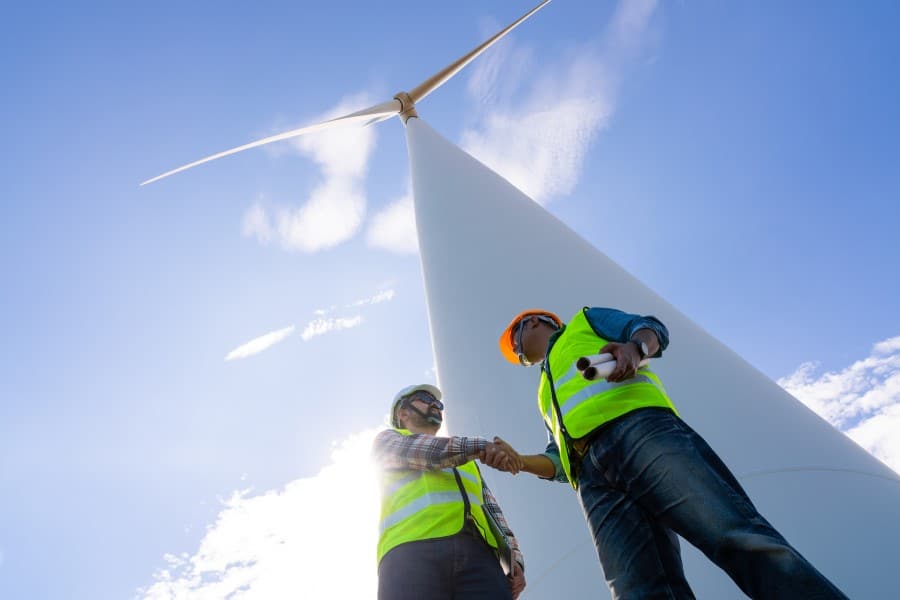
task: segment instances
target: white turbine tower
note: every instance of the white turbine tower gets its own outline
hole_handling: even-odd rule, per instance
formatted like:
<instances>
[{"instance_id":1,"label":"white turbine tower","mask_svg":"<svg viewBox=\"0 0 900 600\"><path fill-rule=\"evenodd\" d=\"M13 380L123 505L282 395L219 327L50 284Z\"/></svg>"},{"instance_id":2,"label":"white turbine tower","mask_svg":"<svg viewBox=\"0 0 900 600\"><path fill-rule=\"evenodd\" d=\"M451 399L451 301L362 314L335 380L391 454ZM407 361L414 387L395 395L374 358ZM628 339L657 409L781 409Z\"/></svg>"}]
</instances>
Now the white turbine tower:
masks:
<instances>
[{"instance_id":1,"label":"white turbine tower","mask_svg":"<svg viewBox=\"0 0 900 600\"><path fill-rule=\"evenodd\" d=\"M492 170L443 138L417 117L414 105L547 3L546 0L479 47L408 93L399 93L390 101L332 120L273 136L199 160L144 182L148 183L200 164L250 148L347 123L373 123L399 114L406 124L419 244L438 379L447 399L452 432L503 436L520 450L530 452L542 449L545 435L536 407L537 372L524 373L504 362L496 347L497 335L515 312L537 306L567 317L587 303L658 316L671 329L671 347L653 366L685 419L706 438L736 474L762 512L810 561L852 598L900 598L900 581L893 572L900 529L900 478L707 333ZM529 585L524 596L533 600L566 597L609 597L587 529L570 486L538 482L530 476L488 475L525 552ZM739 598L743 596L729 579L689 545L683 545L687 576L699 598Z\"/></svg>"}]
</instances>

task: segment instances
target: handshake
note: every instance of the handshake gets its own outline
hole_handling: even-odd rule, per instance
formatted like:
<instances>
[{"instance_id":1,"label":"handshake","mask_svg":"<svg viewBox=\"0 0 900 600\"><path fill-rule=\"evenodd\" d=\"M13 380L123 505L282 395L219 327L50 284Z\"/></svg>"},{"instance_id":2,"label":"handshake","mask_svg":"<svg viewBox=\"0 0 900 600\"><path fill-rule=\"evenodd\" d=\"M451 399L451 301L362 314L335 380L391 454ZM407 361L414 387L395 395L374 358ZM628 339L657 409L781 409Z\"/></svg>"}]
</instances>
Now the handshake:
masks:
<instances>
[{"instance_id":1,"label":"handshake","mask_svg":"<svg viewBox=\"0 0 900 600\"><path fill-rule=\"evenodd\" d=\"M522 456L506 442L498 437L494 437L492 442L488 442L485 449L479 457L482 463L497 470L510 473L514 475L520 472L524 468L525 462Z\"/></svg>"}]
</instances>

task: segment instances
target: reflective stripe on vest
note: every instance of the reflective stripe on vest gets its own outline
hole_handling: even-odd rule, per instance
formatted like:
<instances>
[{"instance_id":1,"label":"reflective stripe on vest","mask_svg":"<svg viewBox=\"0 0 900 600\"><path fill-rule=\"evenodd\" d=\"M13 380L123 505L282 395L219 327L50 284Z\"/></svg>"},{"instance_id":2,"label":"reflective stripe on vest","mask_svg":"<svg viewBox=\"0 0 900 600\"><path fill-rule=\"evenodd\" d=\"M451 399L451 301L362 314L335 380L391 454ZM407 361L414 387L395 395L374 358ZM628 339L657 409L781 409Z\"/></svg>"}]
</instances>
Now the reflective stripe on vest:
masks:
<instances>
[{"instance_id":1,"label":"reflective stripe on vest","mask_svg":"<svg viewBox=\"0 0 900 600\"><path fill-rule=\"evenodd\" d=\"M388 483L382 491L382 496L391 496L399 490L403 486L421 477L423 472L419 471L412 471L410 474L398 480Z\"/></svg>"},{"instance_id":2,"label":"reflective stripe on vest","mask_svg":"<svg viewBox=\"0 0 900 600\"><path fill-rule=\"evenodd\" d=\"M565 417L580 405L609 390L638 383L647 383L656 386L656 382L646 375L638 374L625 381L613 383L605 380L596 381L566 398L565 403L560 409L565 423ZM562 387L558 383L556 387ZM663 394L665 390L660 390Z\"/></svg>"},{"instance_id":3,"label":"reflective stripe on vest","mask_svg":"<svg viewBox=\"0 0 900 600\"><path fill-rule=\"evenodd\" d=\"M607 342L592 329L583 309L573 317L553 343L543 366L538 394L539 409L560 450L560 459L564 471L571 484L577 488L577 474L573 474L571 460L572 450L567 443L585 436L605 423L634 410L647 407L664 407L676 412L656 374L646 367L639 369L636 375L625 381L613 383L605 380L586 381L578 372L575 364L580 357L597 353Z\"/></svg>"},{"instance_id":4,"label":"reflective stripe on vest","mask_svg":"<svg viewBox=\"0 0 900 600\"><path fill-rule=\"evenodd\" d=\"M556 386L560 387L576 376L581 376L581 372L577 368L576 363L573 363L569 369L566 373L555 380Z\"/></svg>"},{"instance_id":5,"label":"reflective stripe on vest","mask_svg":"<svg viewBox=\"0 0 900 600\"><path fill-rule=\"evenodd\" d=\"M448 492L437 492L425 495L418 498L392 513L382 520L380 527L380 532L421 511L430 506L439 504L460 502L461 496L458 491L452 491ZM471 493L467 493L471 505L480 504L479 498Z\"/></svg>"},{"instance_id":6,"label":"reflective stripe on vest","mask_svg":"<svg viewBox=\"0 0 900 600\"><path fill-rule=\"evenodd\" d=\"M476 475L463 470L458 470L461 477L467 479L474 484L481 486L481 482L480 478ZM449 473L452 475L453 471L453 468L446 468L442 470Z\"/></svg>"},{"instance_id":7,"label":"reflective stripe on vest","mask_svg":"<svg viewBox=\"0 0 900 600\"><path fill-rule=\"evenodd\" d=\"M461 531L464 525L465 503L461 485L469 504L471 517L489 545L496 548L497 542L490 529L484 510L483 484L476 464L471 461L455 468L460 477L459 483L452 467L433 471L405 470L382 470L381 475L381 511L377 560L381 561L385 554L398 545L410 542L451 536ZM409 430L395 430L404 435L412 435Z\"/></svg>"}]
</instances>

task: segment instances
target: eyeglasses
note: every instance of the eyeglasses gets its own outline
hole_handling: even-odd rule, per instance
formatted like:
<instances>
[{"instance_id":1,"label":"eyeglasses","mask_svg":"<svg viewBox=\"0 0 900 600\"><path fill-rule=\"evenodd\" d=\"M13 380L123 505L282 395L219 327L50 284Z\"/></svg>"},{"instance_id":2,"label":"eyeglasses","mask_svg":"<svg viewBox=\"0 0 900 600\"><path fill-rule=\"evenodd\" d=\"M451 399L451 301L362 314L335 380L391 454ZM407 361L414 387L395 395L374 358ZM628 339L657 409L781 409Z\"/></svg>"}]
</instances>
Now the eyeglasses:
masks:
<instances>
[{"instance_id":1,"label":"eyeglasses","mask_svg":"<svg viewBox=\"0 0 900 600\"><path fill-rule=\"evenodd\" d=\"M522 337L525 327L524 327L526 319L522 319L517 325L514 331L513 340L514 338L514 350L521 365L528 367L533 366L534 363L531 363L527 358L522 350Z\"/></svg>"},{"instance_id":2,"label":"eyeglasses","mask_svg":"<svg viewBox=\"0 0 900 600\"><path fill-rule=\"evenodd\" d=\"M522 349L522 337L525 327L525 323L532 317L530 316L520 320L513 332L514 345L513 349L516 354L521 365L529 367L542 363L544 361L531 362L525 355ZM540 321L549 325L554 329L559 330L559 325L548 317L541 315L532 315Z\"/></svg>"},{"instance_id":3,"label":"eyeglasses","mask_svg":"<svg viewBox=\"0 0 900 600\"><path fill-rule=\"evenodd\" d=\"M406 397L405 403L410 403L415 400L422 402L429 406L434 406L440 411L444 411L444 406L442 402L426 391L419 390Z\"/></svg>"}]
</instances>

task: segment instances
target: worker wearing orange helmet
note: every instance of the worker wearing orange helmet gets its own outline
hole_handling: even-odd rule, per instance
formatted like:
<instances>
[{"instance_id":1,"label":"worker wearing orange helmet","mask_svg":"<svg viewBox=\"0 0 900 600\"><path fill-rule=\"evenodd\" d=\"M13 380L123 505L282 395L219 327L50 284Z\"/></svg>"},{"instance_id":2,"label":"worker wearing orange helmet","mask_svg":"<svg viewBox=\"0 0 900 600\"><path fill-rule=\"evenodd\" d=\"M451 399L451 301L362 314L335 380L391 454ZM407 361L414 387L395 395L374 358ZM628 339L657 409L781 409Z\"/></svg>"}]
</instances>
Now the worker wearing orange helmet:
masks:
<instances>
[{"instance_id":1,"label":"worker wearing orange helmet","mask_svg":"<svg viewBox=\"0 0 900 600\"><path fill-rule=\"evenodd\" d=\"M698 434L680 419L659 378L645 363L646 359L660 357L670 341L667 328L656 317L631 314L610 308L584 307L566 324L546 310L527 310L514 317L498 339L501 352L510 363L541 367L537 406L550 436L544 454L520 455L522 470L548 480L569 482L577 492L613 598L695 598L683 571L677 534L689 541L723 569L749 597L771 599L846 598L762 517L729 469ZM604 379L585 378L577 367L579 357L606 353L615 362Z\"/></svg>"}]
</instances>

